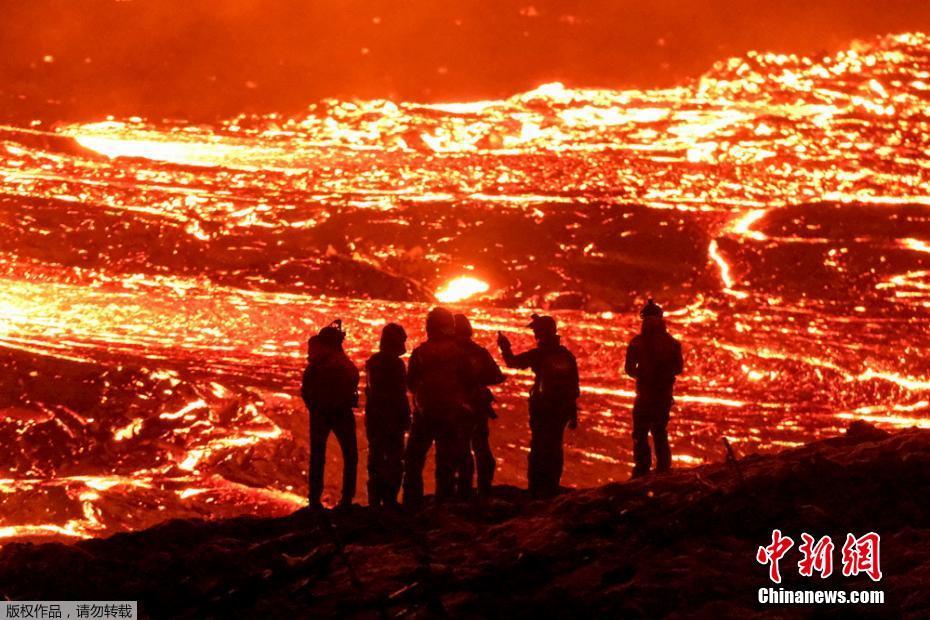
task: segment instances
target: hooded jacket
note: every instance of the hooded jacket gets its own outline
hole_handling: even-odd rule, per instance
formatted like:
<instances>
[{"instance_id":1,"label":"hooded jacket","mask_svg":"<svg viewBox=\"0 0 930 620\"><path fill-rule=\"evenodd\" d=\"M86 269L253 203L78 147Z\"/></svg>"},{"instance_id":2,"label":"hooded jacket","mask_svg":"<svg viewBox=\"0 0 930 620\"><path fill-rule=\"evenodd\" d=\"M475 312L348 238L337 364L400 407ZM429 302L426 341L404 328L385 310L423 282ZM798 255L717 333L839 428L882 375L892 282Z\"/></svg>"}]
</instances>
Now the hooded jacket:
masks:
<instances>
[{"instance_id":1,"label":"hooded jacket","mask_svg":"<svg viewBox=\"0 0 930 620\"><path fill-rule=\"evenodd\" d=\"M350 410L358 405L359 371L342 349L327 346L322 347L311 356L303 375L301 394L308 409L312 412L322 412Z\"/></svg>"},{"instance_id":2,"label":"hooded jacket","mask_svg":"<svg viewBox=\"0 0 930 620\"><path fill-rule=\"evenodd\" d=\"M632 339L626 352L625 367L626 374L636 379L637 393L638 397L665 399L671 399L675 379L683 370L683 358L681 344L667 332L664 320L660 317L646 316L642 323L641 333Z\"/></svg>"},{"instance_id":3,"label":"hooded jacket","mask_svg":"<svg viewBox=\"0 0 930 620\"><path fill-rule=\"evenodd\" d=\"M471 375L470 366L467 356L451 335L436 334L428 336L427 341L417 346L411 354L408 371L408 383L418 411L456 411L469 407L468 392L474 381Z\"/></svg>"},{"instance_id":4,"label":"hooded jacket","mask_svg":"<svg viewBox=\"0 0 930 620\"><path fill-rule=\"evenodd\" d=\"M366 428L372 429L402 431L410 427L410 409L407 397L407 382L404 362L395 352L382 350L370 357L366 364L366 374L367 378L365 411L366 417Z\"/></svg>"},{"instance_id":5,"label":"hooded jacket","mask_svg":"<svg viewBox=\"0 0 930 620\"><path fill-rule=\"evenodd\" d=\"M537 347L519 354L513 354L510 348L501 350L508 367L520 369L530 368L535 373L534 383L530 391L531 404L535 401L548 402L553 404L574 403L580 395L580 384L577 363L574 356L565 346L561 345L559 336L553 335L539 342Z\"/></svg>"}]
</instances>

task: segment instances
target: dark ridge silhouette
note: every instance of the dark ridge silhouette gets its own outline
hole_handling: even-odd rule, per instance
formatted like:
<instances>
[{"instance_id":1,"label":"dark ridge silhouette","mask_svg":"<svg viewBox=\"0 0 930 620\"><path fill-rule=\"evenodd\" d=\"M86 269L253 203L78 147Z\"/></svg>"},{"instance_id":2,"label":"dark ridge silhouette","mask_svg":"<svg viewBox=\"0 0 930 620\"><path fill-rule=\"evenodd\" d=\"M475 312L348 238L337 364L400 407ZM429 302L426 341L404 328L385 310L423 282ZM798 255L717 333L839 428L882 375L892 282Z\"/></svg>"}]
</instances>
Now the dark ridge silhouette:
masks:
<instances>
[{"instance_id":1,"label":"dark ridge silhouette","mask_svg":"<svg viewBox=\"0 0 930 620\"><path fill-rule=\"evenodd\" d=\"M817 606L819 618L874 613L879 617L927 617L930 611L930 511L925 500L930 492L930 432L917 429L889 434L857 421L846 434L770 456L755 456L592 489L567 492L552 501L533 501L526 492L499 486L483 509L467 503L426 504L425 510L414 515L359 507L335 513L302 510L281 519L242 517L223 521L175 520L144 531L68 545L11 543L0 549L0 594L12 599L139 599L142 613L152 617L360 617L410 615L584 617L808 617L816 610L802 606L760 607L756 590L769 585L766 567L755 563L756 549L770 539L773 526L797 537L802 531L842 538L848 532L880 532L884 580L875 585L866 577L802 578L783 560L784 588L884 589L887 603L874 608Z\"/></svg>"}]
</instances>

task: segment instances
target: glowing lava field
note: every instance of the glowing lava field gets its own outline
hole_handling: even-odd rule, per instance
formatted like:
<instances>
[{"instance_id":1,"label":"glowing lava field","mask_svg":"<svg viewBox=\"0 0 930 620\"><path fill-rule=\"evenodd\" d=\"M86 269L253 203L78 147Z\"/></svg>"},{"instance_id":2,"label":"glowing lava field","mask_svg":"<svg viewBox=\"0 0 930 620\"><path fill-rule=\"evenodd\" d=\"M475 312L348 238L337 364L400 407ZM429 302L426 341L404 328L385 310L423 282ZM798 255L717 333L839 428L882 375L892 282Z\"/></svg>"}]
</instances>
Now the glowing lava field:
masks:
<instances>
[{"instance_id":1,"label":"glowing lava field","mask_svg":"<svg viewBox=\"0 0 930 620\"><path fill-rule=\"evenodd\" d=\"M930 36L911 34L876 39L831 56L814 58L762 53L726 60L677 88L657 90L575 90L551 83L504 100L441 104L382 101L322 101L299 117L243 116L210 126L132 118L38 128L0 126L0 441L0 540L86 537L145 527L172 517L286 514L306 501L307 415L297 395L307 336L336 317L347 323L349 352L360 364L370 354L385 320L398 320L418 342L425 313L438 299L471 315L480 341L490 347L497 329L509 333L518 349L531 343L525 325L530 312L544 308L559 319L565 343L577 353L582 375L581 427L568 435L565 484L586 487L629 476L632 382L621 374L625 344L638 327L634 311L648 295L666 305L671 330L684 342L686 363L671 427L677 467L721 459L724 436L742 453L775 450L834 433L859 417L882 426L930 426L930 66ZM500 416L491 429L500 483L523 484L528 437L525 397L531 376L514 372L497 392ZM334 488L340 468L326 472Z\"/></svg>"}]
</instances>

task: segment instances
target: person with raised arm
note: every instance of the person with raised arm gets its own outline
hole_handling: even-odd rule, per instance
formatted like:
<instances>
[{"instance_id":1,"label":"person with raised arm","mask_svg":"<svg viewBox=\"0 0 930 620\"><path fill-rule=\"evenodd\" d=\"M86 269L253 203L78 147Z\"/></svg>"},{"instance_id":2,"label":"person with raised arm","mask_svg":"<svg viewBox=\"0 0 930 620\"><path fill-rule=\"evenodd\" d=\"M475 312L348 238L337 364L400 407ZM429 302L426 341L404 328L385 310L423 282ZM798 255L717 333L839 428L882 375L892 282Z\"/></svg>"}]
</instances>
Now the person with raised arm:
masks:
<instances>
[{"instance_id":1,"label":"person with raised arm","mask_svg":"<svg viewBox=\"0 0 930 620\"><path fill-rule=\"evenodd\" d=\"M560 341L556 322L552 317L533 314L531 323L527 326L532 329L536 342L536 347L515 355L508 337L498 332L498 343L503 359L508 367L518 369L532 369L535 377L529 396L529 411L531 435L530 450L528 458L528 476L529 490L534 497L541 498L550 497L558 493L560 480L563 472L563 439L566 426L574 430L578 423L577 400L580 395L579 375L575 357Z\"/></svg>"}]
</instances>

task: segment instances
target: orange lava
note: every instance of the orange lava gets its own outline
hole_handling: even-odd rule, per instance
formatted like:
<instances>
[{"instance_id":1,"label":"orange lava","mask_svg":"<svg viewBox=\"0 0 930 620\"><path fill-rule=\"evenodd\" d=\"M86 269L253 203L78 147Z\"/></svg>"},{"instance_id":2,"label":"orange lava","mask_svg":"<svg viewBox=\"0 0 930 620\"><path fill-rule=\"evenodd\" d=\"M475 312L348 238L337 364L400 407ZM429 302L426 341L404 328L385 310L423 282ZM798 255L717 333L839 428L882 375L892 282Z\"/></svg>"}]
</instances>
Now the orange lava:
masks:
<instances>
[{"instance_id":1,"label":"orange lava","mask_svg":"<svg viewBox=\"0 0 930 620\"><path fill-rule=\"evenodd\" d=\"M566 483L582 487L628 477L631 382L620 374L624 345L637 328L634 309L649 294L662 301L686 346L687 374L680 383L672 433L678 465L722 458L720 439L726 436L742 452L773 450L832 433L857 418L889 426L927 425L930 387L927 328L930 320L930 145L930 36L917 33L885 37L824 59L760 53L722 61L693 82L665 90L595 90L549 84L504 100L440 104L381 101L324 101L297 118L246 115L209 127L135 118L62 126L53 137L23 128L0 128L0 343L5 385L0 404L0 435L12 449L0 467L0 539L75 538L140 528L174 517L283 514L302 504L306 488L307 416L296 395L307 334L336 317L345 319L353 359L365 360L386 320L401 321L416 342L426 310L438 300L470 312L479 340L490 347L497 330L515 335L517 348L528 345L527 316L537 308L551 309L579 360L583 379L582 427L568 438ZM492 431L501 482L524 484L528 374L512 371L498 393L500 416ZM342 464L334 454L326 477L332 491Z\"/></svg>"}]
</instances>

